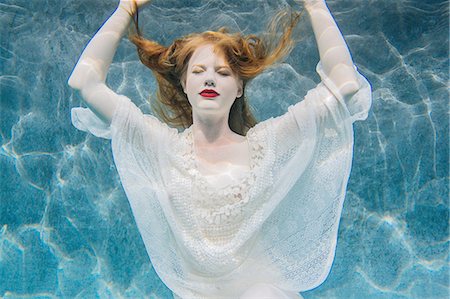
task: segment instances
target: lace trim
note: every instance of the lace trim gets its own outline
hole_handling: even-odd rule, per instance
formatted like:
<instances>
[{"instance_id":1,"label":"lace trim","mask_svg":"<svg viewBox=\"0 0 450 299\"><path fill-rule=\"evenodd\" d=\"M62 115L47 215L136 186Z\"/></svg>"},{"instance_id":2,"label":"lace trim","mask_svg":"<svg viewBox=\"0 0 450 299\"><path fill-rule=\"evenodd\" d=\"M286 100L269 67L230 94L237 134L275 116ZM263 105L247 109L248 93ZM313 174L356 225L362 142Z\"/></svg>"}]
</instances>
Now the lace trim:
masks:
<instances>
[{"instance_id":1,"label":"lace trim","mask_svg":"<svg viewBox=\"0 0 450 299\"><path fill-rule=\"evenodd\" d=\"M254 130L249 130L246 136L250 152L250 172L240 182L231 184L223 188L218 189L211 186L207 180L198 170L195 163L196 159L194 151L193 135L191 127L184 131L186 140L186 152L183 153L184 167L186 172L192 176L192 199L195 206L193 210L196 214L197 218L202 220L203 224L216 225L233 223L241 215L246 205L250 199L250 188L255 184L257 170L260 166L263 159L265 150L263 138L257 134Z\"/></svg>"}]
</instances>

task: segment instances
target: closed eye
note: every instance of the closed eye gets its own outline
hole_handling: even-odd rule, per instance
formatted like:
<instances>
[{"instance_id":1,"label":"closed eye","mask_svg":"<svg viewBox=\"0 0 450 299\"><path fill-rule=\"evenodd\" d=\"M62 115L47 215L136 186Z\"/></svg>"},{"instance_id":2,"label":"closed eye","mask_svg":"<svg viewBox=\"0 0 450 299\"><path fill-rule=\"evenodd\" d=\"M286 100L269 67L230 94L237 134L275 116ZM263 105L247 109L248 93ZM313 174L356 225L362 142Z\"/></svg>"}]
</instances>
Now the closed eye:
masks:
<instances>
[{"instance_id":1,"label":"closed eye","mask_svg":"<svg viewBox=\"0 0 450 299\"><path fill-rule=\"evenodd\" d=\"M195 67L192 69L192 73L196 74L199 73L203 72L204 70L204 69L199 67Z\"/></svg>"},{"instance_id":2,"label":"closed eye","mask_svg":"<svg viewBox=\"0 0 450 299\"><path fill-rule=\"evenodd\" d=\"M231 70L227 67L222 66L222 67L217 68L217 71L220 75L225 76L231 76L232 74Z\"/></svg>"},{"instance_id":3,"label":"closed eye","mask_svg":"<svg viewBox=\"0 0 450 299\"><path fill-rule=\"evenodd\" d=\"M196 74L201 73L207 69L204 66L200 65L195 65L192 69L192 73Z\"/></svg>"}]
</instances>

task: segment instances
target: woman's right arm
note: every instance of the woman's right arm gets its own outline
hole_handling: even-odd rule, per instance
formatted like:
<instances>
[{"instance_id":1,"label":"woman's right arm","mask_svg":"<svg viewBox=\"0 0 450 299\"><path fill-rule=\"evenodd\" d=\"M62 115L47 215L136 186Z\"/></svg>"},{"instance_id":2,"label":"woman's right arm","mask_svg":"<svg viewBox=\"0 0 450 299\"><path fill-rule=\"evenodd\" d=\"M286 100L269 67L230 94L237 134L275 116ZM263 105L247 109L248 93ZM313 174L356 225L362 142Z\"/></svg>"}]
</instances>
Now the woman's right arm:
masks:
<instances>
[{"instance_id":1,"label":"woman's right arm","mask_svg":"<svg viewBox=\"0 0 450 299\"><path fill-rule=\"evenodd\" d=\"M130 12L133 10L133 0L121 0L118 7L90 41L81 55L68 81L69 86L80 91L83 98L89 108L101 119L108 124L110 123L114 112L118 102L118 95L105 85L106 76L114 55L121 39L127 30L131 20ZM141 6L151 1L149 0L137 0L137 5Z\"/></svg>"}]
</instances>

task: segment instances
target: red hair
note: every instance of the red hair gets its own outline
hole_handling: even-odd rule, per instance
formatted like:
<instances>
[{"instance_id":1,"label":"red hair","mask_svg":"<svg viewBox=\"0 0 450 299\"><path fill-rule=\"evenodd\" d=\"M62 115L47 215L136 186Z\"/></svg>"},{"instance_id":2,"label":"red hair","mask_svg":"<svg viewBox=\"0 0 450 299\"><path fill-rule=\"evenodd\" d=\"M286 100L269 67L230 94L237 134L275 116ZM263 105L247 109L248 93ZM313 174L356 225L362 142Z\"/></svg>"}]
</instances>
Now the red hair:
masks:
<instances>
[{"instance_id":1,"label":"red hair","mask_svg":"<svg viewBox=\"0 0 450 299\"><path fill-rule=\"evenodd\" d=\"M168 47L163 46L156 42L143 37L139 28L138 19L138 8L132 14L135 26L135 32L130 35L130 41L136 45L139 57L142 63L153 71L158 84L158 90L156 96L156 101L152 101L152 109L160 118L171 126L188 128L192 123L192 108L182 87L181 82L185 76L190 57L200 45L211 44L224 55L234 73L242 80L244 89L247 82L265 70L265 69L288 55L294 46L292 35L293 30L298 22L300 15L289 10L282 11L273 18L269 26L267 38L263 39L255 35L243 35L239 33L229 33L226 28L222 28L217 31L208 31L200 33L194 33L177 39ZM236 99L230 110L229 121L230 128L236 133L243 135L258 122L251 112L243 91L242 96ZM276 32L281 28L282 35L278 39Z\"/></svg>"}]
</instances>

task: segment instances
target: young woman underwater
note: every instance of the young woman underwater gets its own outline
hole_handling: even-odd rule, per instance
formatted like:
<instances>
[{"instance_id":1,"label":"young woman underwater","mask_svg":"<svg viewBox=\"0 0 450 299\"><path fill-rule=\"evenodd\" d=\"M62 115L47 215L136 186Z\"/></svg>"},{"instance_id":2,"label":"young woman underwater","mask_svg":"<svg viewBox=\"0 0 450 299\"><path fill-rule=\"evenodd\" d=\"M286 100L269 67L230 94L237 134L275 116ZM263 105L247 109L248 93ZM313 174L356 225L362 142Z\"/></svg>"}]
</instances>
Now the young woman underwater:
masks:
<instances>
[{"instance_id":1,"label":"young woman underwater","mask_svg":"<svg viewBox=\"0 0 450 299\"><path fill-rule=\"evenodd\" d=\"M158 82L158 102L154 110L164 122L151 115L145 115L125 96L117 94L105 85L107 72L119 43L133 18L137 19L137 8L147 4L150 0L121 0L118 7L87 45L69 79L69 85L79 91L89 108L72 108L72 123L79 129L111 140L115 163L141 235L156 272L177 298L299 298L298 293L319 286L328 275L334 256L339 221L352 161L353 137L352 122L366 118L371 104L370 84L356 71L346 44L324 0L304 0L303 4L311 20L321 60L316 68L322 80L301 102L291 106L284 115L258 123L250 112L245 96L246 84L267 68L287 56L294 45L291 34L298 21L298 14L279 14L274 19L268 33L283 27L281 37L271 34L271 40L219 30L193 34L177 39L168 47L144 38L138 30L130 39L136 45L141 62L152 70Z\"/></svg>"}]
</instances>

